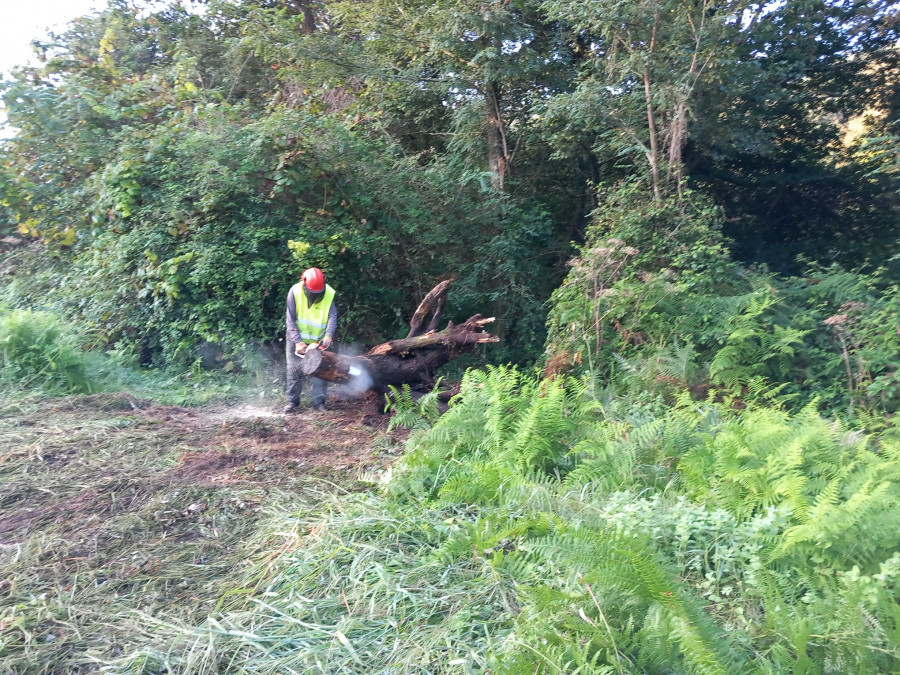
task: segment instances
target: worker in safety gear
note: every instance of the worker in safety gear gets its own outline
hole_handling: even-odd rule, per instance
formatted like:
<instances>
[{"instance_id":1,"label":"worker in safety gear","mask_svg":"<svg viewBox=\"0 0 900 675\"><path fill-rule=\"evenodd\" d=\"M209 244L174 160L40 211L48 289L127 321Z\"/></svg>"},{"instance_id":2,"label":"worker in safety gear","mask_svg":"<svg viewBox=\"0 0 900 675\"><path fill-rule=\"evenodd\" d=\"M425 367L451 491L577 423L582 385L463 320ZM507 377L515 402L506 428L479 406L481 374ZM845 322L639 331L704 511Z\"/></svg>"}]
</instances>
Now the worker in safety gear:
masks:
<instances>
[{"instance_id":1,"label":"worker in safety gear","mask_svg":"<svg viewBox=\"0 0 900 675\"><path fill-rule=\"evenodd\" d=\"M293 412L299 408L303 380L302 359L308 349L327 349L332 346L336 332L338 316L334 301L336 292L325 280L323 272L318 268L311 268L302 273L302 279L289 290L286 303L286 393L288 401L285 412ZM312 399L314 410L324 411L328 384L319 378L312 378Z\"/></svg>"}]
</instances>

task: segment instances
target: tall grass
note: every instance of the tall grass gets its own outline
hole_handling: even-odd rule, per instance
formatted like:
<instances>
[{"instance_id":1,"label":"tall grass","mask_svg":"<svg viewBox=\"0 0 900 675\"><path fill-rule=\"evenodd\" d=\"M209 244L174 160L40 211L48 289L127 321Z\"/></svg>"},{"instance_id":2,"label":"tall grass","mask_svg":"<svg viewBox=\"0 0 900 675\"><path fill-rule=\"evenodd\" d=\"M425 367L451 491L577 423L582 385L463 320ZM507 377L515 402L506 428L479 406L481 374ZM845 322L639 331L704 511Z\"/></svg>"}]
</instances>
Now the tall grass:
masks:
<instances>
[{"instance_id":1,"label":"tall grass","mask_svg":"<svg viewBox=\"0 0 900 675\"><path fill-rule=\"evenodd\" d=\"M50 393L85 393L93 390L97 387L89 375L84 356L75 345L73 337L65 332L58 318L48 313L17 309L0 315L0 379L5 387L22 390L43 390Z\"/></svg>"},{"instance_id":2,"label":"tall grass","mask_svg":"<svg viewBox=\"0 0 900 675\"><path fill-rule=\"evenodd\" d=\"M198 366L191 368L143 369L133 356L114 350L103 352L84 351L79 348L79 336L51 313L23 309L10 309L0 306L0 397L7 399L25 396L55 396L86 393L127 391L137 398L149 399L162 404L199 405L214 401L252 398L259 402L268 402L282 387L281 375L257 353L248 352L241 372L208 371Z\"/></svg>"},{"instance_id":3,"label":"tall grass","mask_svg":"<svg viewBox=\"0 0 900 675\"><path fill-rule=\"evenodd\" d=\"M476 556L459 558L443 556L442 546L448 533L459 530L451 513L438 509L424 509L413 519L410 512L374 498L349 496L331 503L326 516L274 517L260 536L271 553L258 559L258 566L226 600L231 609L212 616L203 626L189 628L156 622L151 628L156 636L167 631L179 635L167 652L170 667L176 672L209 675L216 673L411 673L483 673L489 668L488 653L511 627L515 596L511 577ZM135 652L111 664L116 672L141 672L146 654Z\"/></svg>"}]
</instances>

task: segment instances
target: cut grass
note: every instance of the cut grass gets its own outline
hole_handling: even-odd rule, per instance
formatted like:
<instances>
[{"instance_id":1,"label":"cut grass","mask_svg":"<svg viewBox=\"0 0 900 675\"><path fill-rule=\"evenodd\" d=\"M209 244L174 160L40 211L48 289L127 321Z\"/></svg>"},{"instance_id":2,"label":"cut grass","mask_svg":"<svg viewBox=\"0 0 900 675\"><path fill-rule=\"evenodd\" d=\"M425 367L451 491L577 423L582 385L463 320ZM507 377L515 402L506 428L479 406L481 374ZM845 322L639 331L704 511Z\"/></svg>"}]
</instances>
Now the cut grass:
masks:
<instances>
[{"instance_id":1,"label":"cut grass","mask_svg":"<svg viewBox=\"0 0 900 675\"><path fill-rule=\"evenodd\" d=\"M203 675L251 672L272 675L283 673L428 674L484 673L490 670L489 654L509 635L517 610L513 577L475 551L461 558L443 555L440 549L454 529L452 513L437 509L400 509L372 496L346 496L329 500L319 512L299 517L276 517L268 521L260 533L259 548L269 553L258 556L242 587L236 591L244 600L223 608L201 625L156 621L152 633L170 635L169 649L125 655L114 663L115 672L181 672Z\"/></svg>"},{"instance_id":2,"label":"cut grass","mask_svg":"<svg viewBox=\"0 0 900 675\"><path fill-rule=\"evenodd\" d=\"M153 659L139 655L164 654L167 648L148 627L150 620L200 625L215 608L225 608L243 599L230 591L245 586L251 559L261 553L257 527L274 512L305 513L335 490L357 489L356 466L340 471L324 467L329 480L310 475L302 464L272 461L265 453L266 436L285 437L284 422L250 419L199 428L190 411L183 411L189 424L134 409L144 404L127 394L102 394L45 401L33 398L0 401L0 665L0 673L75 673L91 671L129 655L131 672L152 672Z\"/></svg>"}]
</instances>

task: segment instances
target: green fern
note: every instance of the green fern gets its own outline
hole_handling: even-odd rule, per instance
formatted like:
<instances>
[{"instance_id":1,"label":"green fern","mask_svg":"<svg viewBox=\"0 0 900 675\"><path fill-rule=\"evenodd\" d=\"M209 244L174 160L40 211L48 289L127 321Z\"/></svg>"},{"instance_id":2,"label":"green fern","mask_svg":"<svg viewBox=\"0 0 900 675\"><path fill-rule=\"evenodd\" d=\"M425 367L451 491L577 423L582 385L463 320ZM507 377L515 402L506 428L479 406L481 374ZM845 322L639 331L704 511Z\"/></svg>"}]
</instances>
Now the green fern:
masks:
<instances>
[{"instance_id":1,"label":"green fern","mask_svg":"<svg viewBox=\"0 0 900 675\"><path fill-rule=\"evenodd\" d=\"M709 374L711 382L723 385L736 394L760 378L784 378L791 370L798 350L804 347L804 337L808 332L793 327L776 324L770 326L771 319L769 315L778 301L768 289L763 289L754 295L744 312L731 318L730 322L734 327L725 344L715 355L709 367Z\"/></svg>"},{"instance_id":2,"label":"green fern","mask_svg":"<svg viewBox=\"0 0 900 675\"><path fill-rule=\"evenodd\" d=\"M678 466L691 493L746 519L771 507L789 510L793 520L775 557L811 555L835 563L853 561L866 566L881 557L890 546L886 532L896 520L894 514L900 504L900 466L893 458L873 453L862 440L848 446L843 430L821 419L810 408L794 418L781 411L766 410L748 411L740 418L726 423L719 432L684 455Z\"/></svg>"},{"instance_id":3,"label":"green fern","mask_svg":"<svg viewBox=\"0 0 900 675\"><path fill-rule=\"evenodd\" d=\"M622 592L631 598L632 616L639 606L646 619L641 639L633 646L648 649L659 642L655 639L663 635L679 644L681 656L692 672L725 673L730 660L722 654L721 635L710 621L702 615L693 602L683 597L683 590L658 561L644 542L629 536L583 529L545 538L523 545L524 549L553 566L584 580L585 587L591 588L590 594L582 592L586 605L590 596L595 603L598 594L608 598L609 593ZM607 610L617 623L623 618L616 615L615 605ZM652 618L657 611L663 619L657 622Z\"/></svg>"},{"instance_id":4,"label":"green fern","mask_svg":"<svg viewBox=\"0 0 900 675\"><path fill-rule=\"evenodd\" d=\"M400 389L389 384L390 395L385 395L386 403L386 411L394 412L388 426L388 432L397 427L415 430L423 430L431 427L440 416L438 400L441 379L439 378L431 391L414 400L409 384L403 384Z\"/></svg>"},{"instance_id":5,"label":"green fern","mask_svg":"<svg viewBox=\"0 0 900 675\"><path fill-rule=\"evenodd\" d=\"M96 385L89 376L85 356L75 347L73 338L64 331L62 323L56 316L45 312L34 312L30 310L14 310L7 313L0 313L0 382L5 388L42 389L52 393L86 393L96 390Z\"/></svg>"}]
</instances>

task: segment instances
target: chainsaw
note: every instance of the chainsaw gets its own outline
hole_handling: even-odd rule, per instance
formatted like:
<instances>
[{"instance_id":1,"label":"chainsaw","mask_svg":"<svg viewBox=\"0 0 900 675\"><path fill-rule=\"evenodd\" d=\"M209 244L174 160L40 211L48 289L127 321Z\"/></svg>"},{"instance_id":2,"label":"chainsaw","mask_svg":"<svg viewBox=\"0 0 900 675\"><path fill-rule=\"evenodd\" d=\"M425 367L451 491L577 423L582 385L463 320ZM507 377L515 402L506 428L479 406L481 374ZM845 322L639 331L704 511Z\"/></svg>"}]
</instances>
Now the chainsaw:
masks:
<instances>
[{"instance_id":1,"label":"chainsaw","mask_svg":"<svg viewBox=\"0 0 900 675\"><path fill-rule=\"evenodd\" d=\"M297 352L297 345L295 345L295 355L302 359L305 358L305 352L311 349L327 350L327 346L319 342L315 342L307 345L306 349L303 354Z\"/></svg>"}]
</instances>

